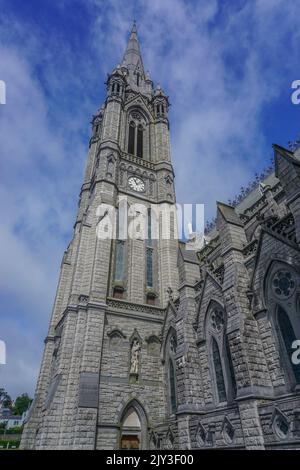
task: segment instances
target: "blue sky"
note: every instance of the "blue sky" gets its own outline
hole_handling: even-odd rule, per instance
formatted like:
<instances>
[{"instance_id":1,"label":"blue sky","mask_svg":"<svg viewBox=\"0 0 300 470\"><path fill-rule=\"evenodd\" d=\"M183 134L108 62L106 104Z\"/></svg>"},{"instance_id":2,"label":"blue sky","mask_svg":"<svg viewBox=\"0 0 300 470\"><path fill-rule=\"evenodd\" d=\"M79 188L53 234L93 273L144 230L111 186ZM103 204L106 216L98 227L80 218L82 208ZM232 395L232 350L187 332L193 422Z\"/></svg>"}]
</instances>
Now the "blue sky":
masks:
<instances>
[{"instance_id":1,"label":"blue sky","mask_svg":"<svg viewBox=\"0 0 300 470\"><path fill-rule=\"evenodd\" d=\"M160 83L169 96L172 105L170 109L172 152L176 176L177 201L205 203L207 217L215 216L215 200L228 200L253 178L254 173L269 165L273 141L286 147L288 141L298 138L300 107L291 104L291 82L300 78L300 32L298 24L299 6L294 0L204 0L183 1L179 0L126 1L118 0L0 0L0 79L7 83L7 105L0 105L1 207L0 257L1 261L0 283L1 301L0 338L7 342L7 366L0 366L0 383L13 395L24 392L33 393L57 282L62 254L71 237L88 145L91 117L104 100L106 74L121 60L133 19L137 21L145 68L149 70L155 83Z\"/></svg>"}]
</instances>

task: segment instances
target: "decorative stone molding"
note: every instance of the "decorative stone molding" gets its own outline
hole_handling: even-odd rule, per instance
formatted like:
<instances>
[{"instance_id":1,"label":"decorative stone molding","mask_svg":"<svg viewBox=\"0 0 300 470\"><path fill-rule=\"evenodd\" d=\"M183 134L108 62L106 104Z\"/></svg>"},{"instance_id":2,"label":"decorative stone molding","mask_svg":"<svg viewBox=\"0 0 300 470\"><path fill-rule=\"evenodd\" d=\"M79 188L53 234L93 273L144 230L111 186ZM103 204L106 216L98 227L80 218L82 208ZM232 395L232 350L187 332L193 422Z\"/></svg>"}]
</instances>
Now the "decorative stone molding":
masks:
<instances>
[{"instance_id":1,"label":"decorative stone molding","mask_svg":"<svg viewBox=\"0 0 300 470\"><path fill-rule=\"evenodd\" d=\"M235 430L233 426L228 417L225 416L223 421L222 428L222 434L224 439L226 443L230 445L233 441L235 436Z\"/></svg>"},{"instance_id":2,"label":"decorative stone molding","mask_svg":"<svg viewBox=\"0 0 300 470\"><path fill-rule=\"evenodd\" d=\"M147 346L148 354L149 354L153 356L159 356L160 353L161 341L159 337L153 334L146 338L145 339L146 344L147 342Z\"/></svg>"},{"instance_id":3,"label":"decorative stone molding","mask_svg":"<svg viewBox=\"0 0 300 470\"><path fill-rule=\"evenodd\" d=\"M296 288L296 283L294 279L293 274L290 270L285 270L281 269L276 272L273 276L271 282L273 292L276 297L280 299L285 299L289 298L293 295Z\"/></svg>"},{"instance_id":4,"label":"decorative stone molding","mask_svg":"<svg viewBox=\"0 0 300 470\"><path fill-rule=\"evenodd\" d=\"M169 450L175 449L174 448L174 436L172 431L170 427L166 434L164 441L164 449Z\"/></svg>"},{"instance_id":5,"label":"decorative stone molding","mask_svg":"<svg viewBox=\"0 0 300 470\"><path fill-rule=\"evenodd\" d=\"M289 434L290 428L290 424L288 419L284 413L278 408L276 407L274 410L271 418L270 427L272 427L273 431L277 438L281 440L287 438Z\"/></svg>"},{"instance_id":6,"label":"decorative stone molding","mask_svg":"<svg viewBox=\"0 0 300 470\"><path fill-rule=\"evenodd\" d=\"M123 339L126 339L126 335L121 331L122 330L116 327L112 329L107 332L107 336L110 337L115 334L119 334Z\"/></svg>"},{"instance_id":7,"label":"decorative stone molding","mask_svg":"<svg viewBox=\"0 0 300 470\"><path fill-rule=\"evenodd\" d=\"M114 328L106 333L109 338L109 344L111 348L117 348L121 346L123 342L124 339L126 339L126 337L122 331L118 328Z\"/></svg>"},{"instance_id":8,"label":"decorative stone molding","mask_svg":"<svg viewBox=\"0 0 300 470\"><path fill-rule=\"evenodd\" d=\"M195 440L196 444L200 447L204 446L206 441L206 435L207 433L204 427L200 421L199 422L196 429L195 436Z\"/></svg>"},{"instance_id":9,"label":"decorative stone molding","mask_svg":"<svg viewBox=\"0 0 300 470\"><path fill-rule=\"evenodd\" d=\"M108 298L107 301L107 306L110 308L117 310L125 310L140 313L145 313L161 317L164 317L166 310L167 309L162 309L158 307L153 306L149 306L145 304L139 304L139 305L124 301L125 300L117 300L112 298Z\"/></svg>"}]
</instances>

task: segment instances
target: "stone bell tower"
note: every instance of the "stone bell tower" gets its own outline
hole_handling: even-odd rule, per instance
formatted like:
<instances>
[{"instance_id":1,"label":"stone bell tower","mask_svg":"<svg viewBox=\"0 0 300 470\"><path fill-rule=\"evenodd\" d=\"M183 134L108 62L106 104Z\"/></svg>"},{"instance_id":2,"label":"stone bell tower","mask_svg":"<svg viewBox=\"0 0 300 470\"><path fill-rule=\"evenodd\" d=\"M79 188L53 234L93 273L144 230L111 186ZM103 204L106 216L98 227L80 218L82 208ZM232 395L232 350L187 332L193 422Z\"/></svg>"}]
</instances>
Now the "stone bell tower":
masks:
<instances>
[{"instance_id":1,"label":"stone bell tower","mask_svg":"<svg viewBox=\"0 0 300 470\"><path fill-rule=\"evenodd\" d=\"M168 288L176 291L178 284L174 176L170 153L168 110L168 98L159 86L154 89L152 80L144 68L136 28L134 23L122 61L107 77L107 94L105 102L92 120L92 133L73 237L62 259L60 276L33 405L22 437L22 447L40 449L95 449L148 448L151 428L164 420L166 413L165 381L160 354L160 338L168 296ZM131 239L117 228L114 236L101 236L110 218L106 207L114 207L117 220L128 214L128 221L146 220L147 233ZM152 210L163 206L171 209L168 219L170 236L163 236L165 221L160 214L154 219ZM157 236L151 237L154 224Z\"/></svg>"}]
</instances>

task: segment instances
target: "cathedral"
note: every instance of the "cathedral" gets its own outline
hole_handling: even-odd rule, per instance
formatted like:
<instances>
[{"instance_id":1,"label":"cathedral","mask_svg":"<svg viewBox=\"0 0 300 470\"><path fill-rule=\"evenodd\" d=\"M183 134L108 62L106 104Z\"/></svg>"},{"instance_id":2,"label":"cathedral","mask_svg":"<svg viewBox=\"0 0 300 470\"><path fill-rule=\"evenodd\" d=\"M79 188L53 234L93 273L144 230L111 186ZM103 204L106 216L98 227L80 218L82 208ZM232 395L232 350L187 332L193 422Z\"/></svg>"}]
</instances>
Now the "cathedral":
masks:
<instances>
[{"instance_id":1,"label":"cathedral","mask_svg":"<svg viewBox=\"0 0 300 470\"><path fill-rule=\"evenodd\" d=\"M26 449L237 449L300 449L300 361L295 352L295 342L300 336L300 151L296 148L286 149L274 144L274 167L241 198L233 204L218 202L216 222L210 227L200 248L192 249L176 237L174 173L171 159L168 116L169 100L160 86L154 87L149 74L145 73L136 28L134 23L122 61L107 78L107 94L104 104L92 119L92 132L72 240L63 255L59 280L34 399L22 436L21 448ZM99 207L115 208L118 220L122 218L124 201L130 217L134 217L139 205L146 207L148 236L125 238L119 227L112 236L99 236L99 226L104 225L109 209L99 212ZM170 208L170 237L163 237L163 220L159 217L156 221L158 237L149 236L153 222L150 208L161 205Z\"/></svg>"}]
</instances>

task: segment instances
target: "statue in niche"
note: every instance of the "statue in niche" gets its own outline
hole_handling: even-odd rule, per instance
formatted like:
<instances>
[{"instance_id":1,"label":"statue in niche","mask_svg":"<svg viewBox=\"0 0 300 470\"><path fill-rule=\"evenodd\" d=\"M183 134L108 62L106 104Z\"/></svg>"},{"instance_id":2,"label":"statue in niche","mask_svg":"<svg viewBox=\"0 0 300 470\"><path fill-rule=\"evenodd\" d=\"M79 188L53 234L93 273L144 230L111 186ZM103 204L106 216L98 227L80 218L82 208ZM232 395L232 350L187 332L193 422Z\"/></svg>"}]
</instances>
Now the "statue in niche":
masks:
<instances>
[{"instance_id":1,"label":"statue in niche","mask_svg":"<svg viewBox=\"0 0 300 470\"><path fill-rule=\"evenodd\" d=\"M134 339L131 349L131 359L130 374L138 375L140 358L140 353L141 347L138 339Z\"/></svg>"},{"instance_id":2,"label":"statue in niche","mask_svg":"<svg viewBox=\"0 0 300 470\"><path fill-rule=\"evenodd\" d=\"M114 163L112 159L109 159L108 162L107 167L107 171L106 176L110 178L112 178L114 170Z\"/></svg>"}]
</instances>

